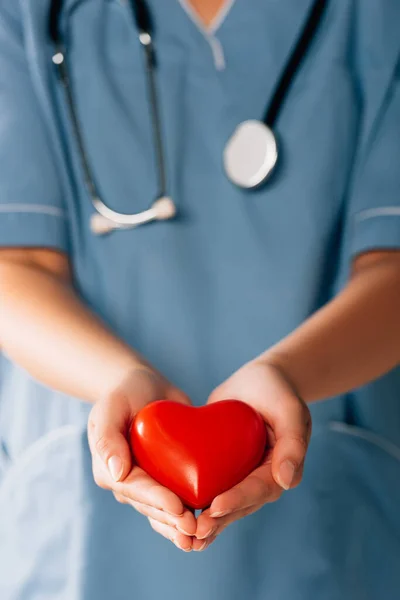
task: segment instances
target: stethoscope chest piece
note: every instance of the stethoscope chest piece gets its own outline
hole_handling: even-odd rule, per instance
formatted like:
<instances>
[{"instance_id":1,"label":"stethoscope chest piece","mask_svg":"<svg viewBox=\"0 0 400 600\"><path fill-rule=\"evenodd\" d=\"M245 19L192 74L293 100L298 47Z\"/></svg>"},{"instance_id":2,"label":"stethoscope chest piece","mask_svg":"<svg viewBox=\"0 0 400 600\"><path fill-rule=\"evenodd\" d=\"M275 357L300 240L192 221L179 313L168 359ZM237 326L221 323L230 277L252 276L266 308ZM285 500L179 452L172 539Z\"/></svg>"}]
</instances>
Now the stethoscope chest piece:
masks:
<instances>
[{"instance_id":1,"label":"stethoscope chest piece","mask_svg":"<svg viewBox=\"0 0 400 600\"><path fill-rule=\"evenodd\" d=\"M233 183L240 187L248 189L255 188L263 184L268 178L274 169L278 158L278 152L276 140L274 133L266 124L261 121L255 120L248 120L241 123L236 129L226 145L224 152L224 165L227 176Z\"/></svg>"}]
</instances>

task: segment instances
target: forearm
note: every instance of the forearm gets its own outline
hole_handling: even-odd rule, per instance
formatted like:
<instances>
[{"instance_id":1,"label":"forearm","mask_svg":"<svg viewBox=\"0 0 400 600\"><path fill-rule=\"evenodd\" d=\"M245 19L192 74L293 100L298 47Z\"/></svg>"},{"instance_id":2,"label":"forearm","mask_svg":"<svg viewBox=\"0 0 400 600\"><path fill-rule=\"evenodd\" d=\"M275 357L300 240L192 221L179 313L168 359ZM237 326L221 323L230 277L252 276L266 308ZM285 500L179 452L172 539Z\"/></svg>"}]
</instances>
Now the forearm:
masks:
<instances>
[{"instance_id":1,"label":"forearm","mask_svg":"<svg viewBox=\"0 0 400 600\"><path fill-rule=\"evenodd\" d=\"M70 395L92 402L111 391L119 384L127 373L134 368L141 360L133 351L109 331L80 301L69 283L44 270L27 265L0 263L0 346L3 352L44 384Z\"/></svg>"},{"instance_id":2,"label":"forearm","mask_svg":"<svg viewBox=\"0 0 400 600\"><path fill-rule=\"evenodd\" d=\"M375 261L366 260L362 268L356 269L348 285L340 295L308 320L294 332L268 351L263 357L283 371L301 397L308 402L331 397L358 387L379 377L400 363L400 262L398 253L394 253L383 260Z\"/></svg>"}]
</instances>

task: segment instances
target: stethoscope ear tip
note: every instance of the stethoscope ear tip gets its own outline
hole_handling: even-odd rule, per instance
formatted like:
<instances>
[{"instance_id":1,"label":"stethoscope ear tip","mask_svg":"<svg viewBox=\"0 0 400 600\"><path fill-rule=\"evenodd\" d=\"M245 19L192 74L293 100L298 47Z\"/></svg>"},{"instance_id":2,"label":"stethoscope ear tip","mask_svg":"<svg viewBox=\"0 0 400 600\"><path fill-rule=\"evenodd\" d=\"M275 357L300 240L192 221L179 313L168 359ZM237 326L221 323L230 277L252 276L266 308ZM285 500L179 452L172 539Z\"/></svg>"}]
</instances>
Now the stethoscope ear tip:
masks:
<instances>
[{"instance_id":1,"label":"stethoscope ear tip","mask_svg":"<svg viewBox=\"0 0 400 600\"><path fill-rule=\"evenodd\" d=\"M168 220L174 218L176 214L176 208L175 204L171 198L167 196L164 196L157 199L152 206L152 211L154 211L154 218L157 220Z\"/></svg>"},{"instance_id":2,"label":"stethoscope ear tip","mask_svg":"<svg viewBox=\"0 0 400 600\"><path fill-rule=\"evenodd\" d=\"M100 214L96 213L92 215L90 222L90 228L92 233L96 235L104 235L113 231L118 228L118 225L112 221Z\"/></svg>"}]
</instances>

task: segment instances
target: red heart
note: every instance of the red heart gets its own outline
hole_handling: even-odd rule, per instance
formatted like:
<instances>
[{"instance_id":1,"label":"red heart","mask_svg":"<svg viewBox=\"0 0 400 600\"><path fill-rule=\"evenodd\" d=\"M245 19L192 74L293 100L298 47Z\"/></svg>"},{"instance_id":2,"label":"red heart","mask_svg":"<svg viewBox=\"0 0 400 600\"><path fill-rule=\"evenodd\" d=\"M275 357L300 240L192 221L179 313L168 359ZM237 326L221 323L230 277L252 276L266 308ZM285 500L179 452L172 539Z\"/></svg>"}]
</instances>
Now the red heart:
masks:
<instances>
[{"instance_id":1,"label":"red heart","mask_svg":"<svg viewBox=\"0 0 400 600\"><path fill-rule=\"evenodd\" d=\"M226 400L198 408L167 401L160 401L149 404L137 414L131 430L131 443L136 463L157 481L178 495L187 506L197 509L203 509L211 504L214 498L243 480L262 460L266 444L266 429L262 417L248 405L236 400Z\"/></svg>"}]
</instances>

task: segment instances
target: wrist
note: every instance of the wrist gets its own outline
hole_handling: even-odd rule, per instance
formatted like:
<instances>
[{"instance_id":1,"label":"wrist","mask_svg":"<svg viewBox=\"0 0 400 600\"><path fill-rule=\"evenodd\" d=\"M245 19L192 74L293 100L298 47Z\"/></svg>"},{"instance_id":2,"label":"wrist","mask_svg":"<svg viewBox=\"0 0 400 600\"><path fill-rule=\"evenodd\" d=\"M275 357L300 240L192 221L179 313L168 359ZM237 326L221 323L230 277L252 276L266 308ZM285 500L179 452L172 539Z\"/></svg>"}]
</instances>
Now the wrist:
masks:
<instances>
[{"instance_id":1,"label":"wrist","mask_svg":"<svg viewBox=\"0 0 400 600\"><path fill-rule=\"evenodd\" d=\"M304 395L303 390L300 389L300 382L296 381L296 379L290 365L290 358L288 354L267 351L258 359L266 366L274 371L290 388L295 396L296 396L304 402L308 402Z\"/></svg>"},{"instance_id":2,"label":"wrist","mask_svg":"<svg viewBox=\"0 0 400 600\"><path fill-rule=\"evenodd\" d=\"M135 381L144 380L150 381L156 377L155 370L142 358L132 353L116 363L110 371L99 399L104 400L109 400L116 396L124 392L124 390L131 389Z\"/></svg>"}]
</instances>

